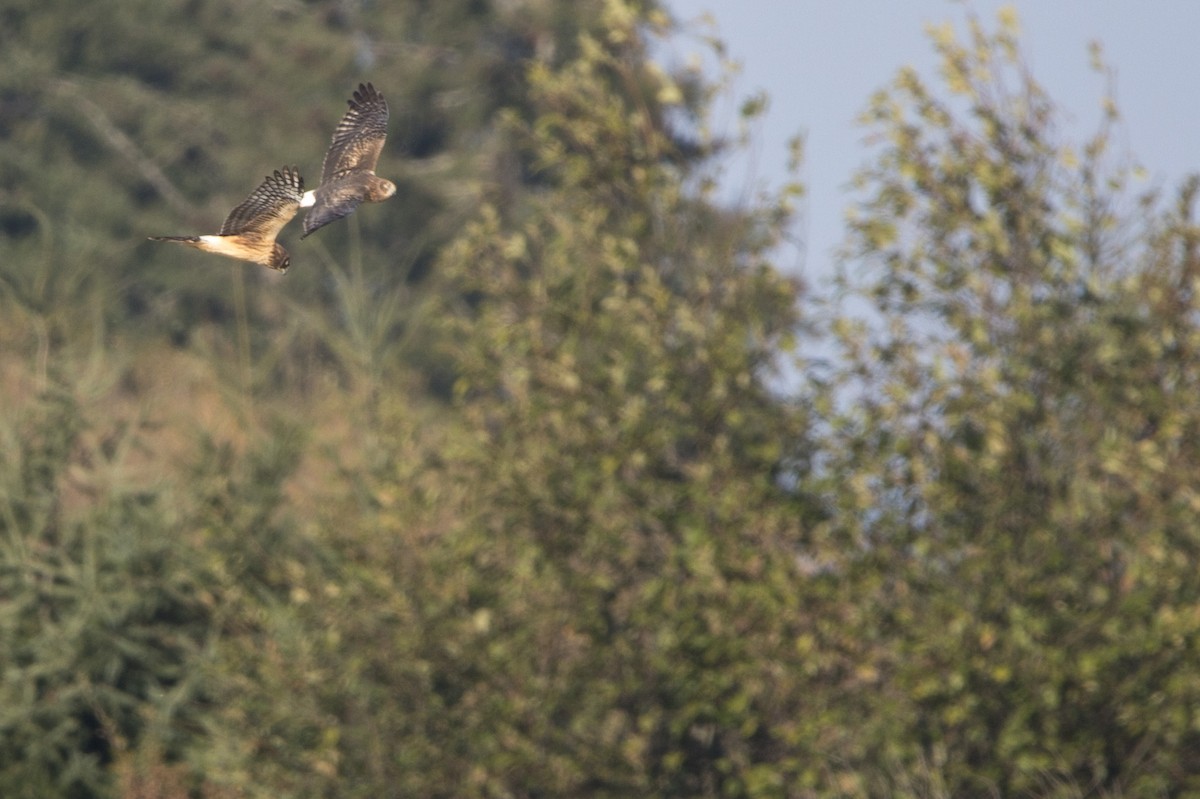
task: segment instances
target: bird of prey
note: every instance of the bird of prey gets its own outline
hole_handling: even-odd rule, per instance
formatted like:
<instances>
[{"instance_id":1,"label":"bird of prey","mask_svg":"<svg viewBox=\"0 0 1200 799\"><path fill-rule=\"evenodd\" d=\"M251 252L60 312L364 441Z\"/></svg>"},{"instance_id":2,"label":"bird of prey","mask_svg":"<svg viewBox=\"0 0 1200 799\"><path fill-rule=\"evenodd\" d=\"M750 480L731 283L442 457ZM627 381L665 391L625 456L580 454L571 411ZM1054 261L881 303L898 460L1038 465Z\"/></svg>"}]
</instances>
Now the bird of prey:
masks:
<instances>
[{"instance_id":1,"label":"bird of prey","mask_svg":"<svg viewBox=\"0 0 1200 799\"><path fill-rule=\"evenodd\" d=\"M303 180L294 167L283 167L267 177L248 197L230 213L217 235L183 236L152 236L149 240L174 242L197 248L201 250L255 263L286 273L290 265L289 253L275 241L279 231L297 214L303 194Z\"/></svg>"},{"instance_id":2,"label":"bird of prey","mask_svg":"<svg viewBox=\"0 0 1200 799\"><path fill-rule=\"evenodd\" d=\"M383 202L396 192L396 184L375 175L374 171L385 142L389 111L385 98L370 83L361 84L348 102L349 109L336 128L324 159L320 186L316 190L307 192L301 202L301 207L312 207L305 217L303 239L324 225L351 214L362 202Z\"/></svg>"}]
</instances>

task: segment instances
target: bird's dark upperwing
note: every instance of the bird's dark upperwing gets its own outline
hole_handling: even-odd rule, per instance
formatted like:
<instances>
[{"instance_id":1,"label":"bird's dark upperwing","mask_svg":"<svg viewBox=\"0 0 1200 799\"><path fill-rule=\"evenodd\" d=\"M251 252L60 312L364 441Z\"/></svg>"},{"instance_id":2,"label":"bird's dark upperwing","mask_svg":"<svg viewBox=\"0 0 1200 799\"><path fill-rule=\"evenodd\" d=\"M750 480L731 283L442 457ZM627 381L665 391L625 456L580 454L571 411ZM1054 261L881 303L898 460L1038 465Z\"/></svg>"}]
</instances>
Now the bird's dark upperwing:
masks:
<instances>
[{"instance_id":1,"label":"bird's dark upperwing","mask_svg":"<svg viewBox=\"0 0 1200 799\"><path fill-rule=\"evenodd\" d=\"M284 225L296 215L303 193L303 179L294 167L285 167L266 178L247 198L231 212L220 229L219 236L236 235L251 236L272 241Z\"/></svg>"},{"instance_id":2,"label":"bird's dark upperwing","mask_svg":"<svg viewBox=\"0 0 1200 799\"><path fill-rule=\"evenodd\" d=\"M316 192L314 205L305 217L303 239L325 225L349 215L365 200L367 192L365 185L366 176L360 173L351 173L345 176L322 184Z\"/></svg>"},{"instance_id":3,"label":"bird's dark upperwing","mask_svg":"<svg viewBox=\"0 0 1200 799\"><path fill-rule=\"evenodd\" d=\"M389 109L384 97L370 84L361 84L349 102L349 109L336 128L324 160L321 179L323 184L349 172L361 170L370 172L375 169L386 138Z\"/></svg>"}]
</instances>

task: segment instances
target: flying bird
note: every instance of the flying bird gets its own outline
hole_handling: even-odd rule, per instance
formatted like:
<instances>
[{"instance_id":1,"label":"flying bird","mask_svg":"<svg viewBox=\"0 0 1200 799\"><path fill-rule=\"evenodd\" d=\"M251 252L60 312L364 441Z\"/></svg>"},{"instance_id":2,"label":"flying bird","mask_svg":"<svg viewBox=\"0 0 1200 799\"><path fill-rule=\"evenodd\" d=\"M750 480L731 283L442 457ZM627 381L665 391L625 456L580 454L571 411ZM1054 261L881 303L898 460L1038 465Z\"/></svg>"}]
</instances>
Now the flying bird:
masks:
<instances>
[{"instance_id":1,"label":"flying bird","mask_svg":"<svg viewBox=\"0 0 1200 799\"><path fill-rule=\"evenodd\" d=\"M286 274L290 264L290 255L276 240L279 231L297 214L303 194L303 179L294 167L283 167L267 177L248 197L230 213L217 235L183 236L151 236L149 240L175 242L205 251L259 264Z\"/></svg>"},{"instance_id":2,"label":"flying bird","mask_svg":"<svg viewBox=\"0 0 1200 799\"><path fill-rule=\"evenodd\" d=\"M377 176L374 171L385 142L389 111L385 98L370 83L361 84L348 102L349 109L336 128L324 159L320 186L316 190L305 193L300 207L312 207L305 217L303 239L324 225L351 214L362 202L381 202L393 196L397 188L393 182Z\"/></svg>"}]
</instances>

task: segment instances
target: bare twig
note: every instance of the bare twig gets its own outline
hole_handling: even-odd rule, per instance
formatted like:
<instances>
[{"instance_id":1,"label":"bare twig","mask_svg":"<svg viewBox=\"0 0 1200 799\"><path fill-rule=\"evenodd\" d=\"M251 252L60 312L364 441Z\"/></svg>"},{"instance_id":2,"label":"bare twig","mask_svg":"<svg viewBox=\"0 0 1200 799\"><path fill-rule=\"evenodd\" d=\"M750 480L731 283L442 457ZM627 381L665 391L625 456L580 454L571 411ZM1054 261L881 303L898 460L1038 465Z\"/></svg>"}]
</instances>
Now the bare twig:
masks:
<instances>
[{"instance_id":1,"label":"bare twig","mask_svg":"<svg viewBox=\"0 0 1200 799\"><path fill-rule=\"evenodd\" d=\"M65 79L59 79L54 82L55 89L83 113L95 130L110 148L131 163L144 178L177 213L186 218L190 218L196 214L196 208L175 187L153 160L140 150L136 143L115 125L102 107L90 99L76 83Z\"/></svg>"}]
</instances>

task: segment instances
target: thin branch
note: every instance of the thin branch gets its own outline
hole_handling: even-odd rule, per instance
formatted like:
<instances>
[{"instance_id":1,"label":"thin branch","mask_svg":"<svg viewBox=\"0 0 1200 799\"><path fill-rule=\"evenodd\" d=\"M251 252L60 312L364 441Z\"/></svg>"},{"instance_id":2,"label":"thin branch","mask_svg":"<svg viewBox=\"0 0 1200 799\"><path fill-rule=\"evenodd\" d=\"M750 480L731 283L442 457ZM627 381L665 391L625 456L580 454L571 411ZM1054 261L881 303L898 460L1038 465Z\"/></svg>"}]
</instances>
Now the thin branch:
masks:
<instances>
[{"instance_id":1,"label":"thin branch","mask_svg":"<svg viewBox=\"0 0 1200 799\"><path fill-rule=\"evenodd\" d=\"M90 99L76 83L65 79L59 79L53 82L55 89L83 113L96 131L112 150L130 162L142 176L176 212L185 218L192 218L197 210L174 186L153 160L140 150L136 143L115 125L102 107Z\"/></svg>"}]
</instances>

